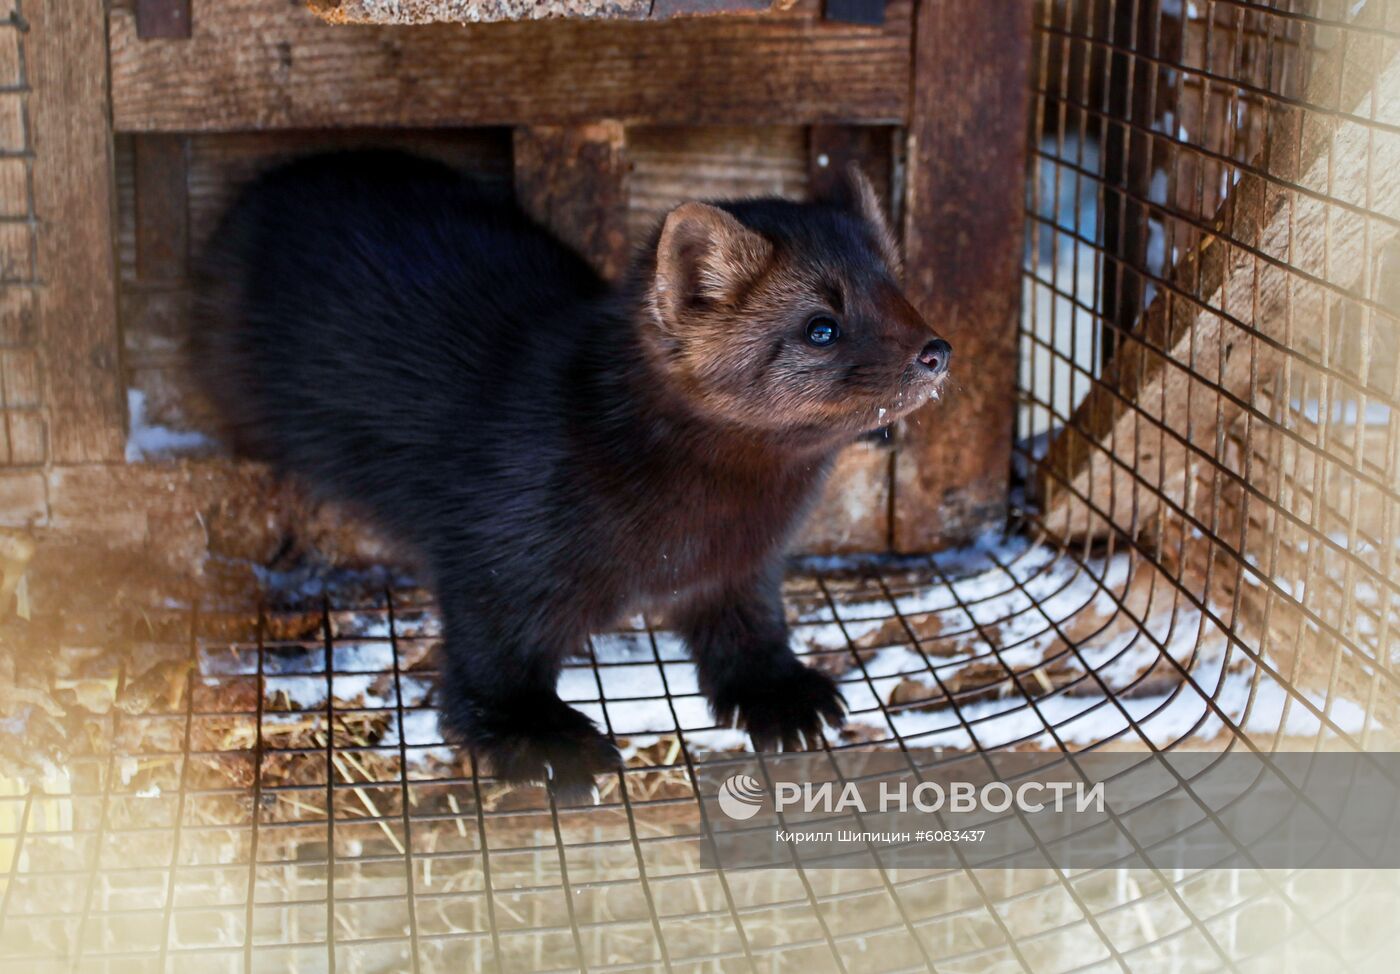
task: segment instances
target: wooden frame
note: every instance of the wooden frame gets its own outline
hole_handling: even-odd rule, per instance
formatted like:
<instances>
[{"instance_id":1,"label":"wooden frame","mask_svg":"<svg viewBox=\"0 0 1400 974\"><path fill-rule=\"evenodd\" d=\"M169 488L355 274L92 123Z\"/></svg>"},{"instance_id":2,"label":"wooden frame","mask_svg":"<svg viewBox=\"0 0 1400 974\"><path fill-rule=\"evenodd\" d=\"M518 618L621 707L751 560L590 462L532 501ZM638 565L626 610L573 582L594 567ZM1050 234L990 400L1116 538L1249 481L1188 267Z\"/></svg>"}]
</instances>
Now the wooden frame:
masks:
<instances>
[{"instance_id":1,"label":"wooden frame","mask_svg":"<svg viewBox=\"0 0 1400 974\"><path fill-rule=\"evenodd\" d=\"M114 137L131 137L130 177L136 194L135 267L147 284L184 275L192 242L186 182L190 139L200 133L285 132L308 129L507 126L513 130L514 178L520 201L614 276L627 260L628 129L659 125L807 125L811 185L818 185L848 159L870 168L904 229L911 296L954 343L965 376L957 393L880 444L865 443L843 457L832 500L865 510L858 522L813 526L810 550L924 550L965 539L999 523L1005 511L1013 405L1031 2L1014 0L1015 16L972 0L888 0L883 25L823 21L816 0L760 15L638 22L561 21L416 28L330 26L278 0L116 0L105 25L98 3L56 0L32 16L27 43L34 128L34 192L40 229L37 276L51 453L42 464L0 469L0 524L30 528L54 541L143 548L184 565L212 534L245 532L242 551L261 552L306 511L296 502L268 500L265 517L236 495L267 484L232 461L187 461L134 468L123 463L127 422L118 313L174 317L180 310L158 287L127 298L116 291ZM898 146L869 126L902 127L908 137ZM232 509L243 519L232 529L211 522Z\"/></svg>"}]
</instances>

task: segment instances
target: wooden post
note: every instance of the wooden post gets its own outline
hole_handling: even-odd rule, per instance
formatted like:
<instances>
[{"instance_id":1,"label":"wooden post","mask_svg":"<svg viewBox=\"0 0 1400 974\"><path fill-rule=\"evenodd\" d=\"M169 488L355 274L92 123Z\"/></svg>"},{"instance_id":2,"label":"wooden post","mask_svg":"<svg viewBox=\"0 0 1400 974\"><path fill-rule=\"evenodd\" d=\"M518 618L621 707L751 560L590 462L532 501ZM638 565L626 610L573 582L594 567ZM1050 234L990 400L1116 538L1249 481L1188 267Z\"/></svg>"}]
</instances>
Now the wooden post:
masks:
<instances>
[{"instance_id":1,"label":"wooden post","mask_svg":"<svg viewBox=\"0 0 1400 974\"><path fill-rule=\"evenodd\" d=\"M627 231L627 169L624 126L615 120L568 126L528 126L514 130L514 163L517 200L523 208L587 258L606 279L617 279L625 269L629 254Z\"/></svg>"},{"instance_id":2,"label":"wooden post","mask_svg":"<svg viewBox=\"0 0 1400 974\"><path fill-rule=\"evenodd\" d=\"M906 286L911 301L953 346L952 374L943 399L911 415L896 458L893 541L897 551L920 551L966 540L1001 521L1006 511L1016 394L1018 325L1031 41L1031 2L989 3L984 0L920 0L916 13L905 214Z\"/></svg>"},{"instance_id":3,"label":"wooden post","mask_svg":"<svg viewBox=\"0 0 1400 974\"><path fill-rule=\"evenodd\" d=\"M120 460L124 454L125 414L117 316L113 223L114 184L109 106L104 5L87 0L46 0L25 7L30 26L27 45L34 158L33 173L37 234L39 327L46 358L47 404L50 411L51 458L55 463Z\"/></svg>"},{"instance_id":4,"label":"wooden post","mask_svg":"<svg viewBox=\"0 0 1400 974\"><path fill-rule=\"evenodd\" d=\"M427 127L581 125L603 118L626 119L629 125L799 125L832 122L902 123L908 95L910 0L889 0L883 27L813 22L815 0L803 0L789 13L754 18L722 16L616 23L563 20L465 27L366 29L329 25L284 0L195 3L199 28L189 40L141 39L130 4L111 4L110 50L115 128L120 132L183 132L370 127Z\"/></svg>"},{"instance_id":5,"label":"wooden post","mask_svg":"<svg viewBox=\"0 0 1400 974\"><path fill-rule=\"evenodd\" d=\"M895 441L888 427L847 448L840 455L817 511L840 511L839 517L809 517L800 539L799 550L817 555L886 550L890 544L890 507ZM838 197L846 190L845 172L852 162L860 167L888 208L894 201L890 190L892 173L892 128L882 126L816 125L809 128L807 137L809 193L815 199Z\"/></svg>"},{"instance_id":6,"label":"wooden post","mask_svg":"<svg viewBox=\"0 0 1400 974\"><path fill-rule=\"evenodd\" d=\"M177 135L150 134L134 137L133 144L135 191L135 257L137 278L144 283L182 283L187 276L189 261L189 238L187 169L188 139Z\"/></svg>"},{"instance_id":7,"label":"wooden post","mask_svg":"<svg viewBox=\"0 0 1400 974\"><path fill-rule=\"evenodd\" d=\"M810 194L817 199L828 197L840 189L848 166L855 162L869 180L888 209L895 203L891 191L892 159L891 128L882 126L854 125L816 125L810 127L808 134L808 165Z\"/></svg>"}]
</instances>

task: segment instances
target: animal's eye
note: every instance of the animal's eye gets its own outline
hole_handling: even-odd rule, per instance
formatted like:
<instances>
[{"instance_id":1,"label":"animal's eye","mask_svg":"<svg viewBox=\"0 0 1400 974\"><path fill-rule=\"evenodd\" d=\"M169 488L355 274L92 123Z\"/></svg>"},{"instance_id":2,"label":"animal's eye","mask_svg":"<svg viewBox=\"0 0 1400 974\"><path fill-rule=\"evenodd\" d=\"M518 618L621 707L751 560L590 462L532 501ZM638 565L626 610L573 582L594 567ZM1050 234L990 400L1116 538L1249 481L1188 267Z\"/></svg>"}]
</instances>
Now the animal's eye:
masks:
<instances>
[{"instance_id":1,"label":"animal's eye","mask_svg":"<svg viewBox=\"0 0 1400 974\"><path fill-rule=\"evenodd\" d=\"M806 339L813 346L822 347L830 345L838 339L841 333L839 325L835 319L825 315L818 315L809 320L806 327Z\"/></svg>"}]
</instances>

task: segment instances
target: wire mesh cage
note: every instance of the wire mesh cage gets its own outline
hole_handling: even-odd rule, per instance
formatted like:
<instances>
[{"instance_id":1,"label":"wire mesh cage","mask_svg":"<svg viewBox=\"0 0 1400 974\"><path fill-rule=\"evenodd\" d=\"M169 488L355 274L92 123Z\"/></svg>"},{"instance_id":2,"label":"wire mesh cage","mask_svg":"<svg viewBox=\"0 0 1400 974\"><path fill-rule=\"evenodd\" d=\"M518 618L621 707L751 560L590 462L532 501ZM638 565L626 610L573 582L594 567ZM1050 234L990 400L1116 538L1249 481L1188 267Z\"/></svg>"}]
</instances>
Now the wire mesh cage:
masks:
<instances>
[{"instance_id":1,"label":"wire mesh cage","mask_svg":"<svg viewBox=\"0 0 1400 974\"><path fill-rule=\"evenodd\" d=\"M942 555L799 563L785 586L789 618L800 655L839 678L851 717L824 749L1087 752L1388 750L1400 715L1395 633L1400 624L1400 293L1395 290L1400 198L1400 7L1375 0L1047 0L1037 3L1024 271L1014 516L1006 531ZM441 739L432 698L438 623L426 592L389 575L277 588L257 605L210 598L58 620L29 634L35 674L15 673L18 690L36 686L46 661L64 660L66 711L35 703L3 726L12 739L63 722L69 753L51 755L48 778L0 793L0 970L128 971L783 971L1391 970L1400 882L1393 872L1241 869L709 869L702 862L698 768L747 747L743 734L713 724L682 645L660 620L639 617L596 639L562 676L560 693L616 738L628 761L590 807L559 807L544 788L507 788Z\"/></svg>"}]
</instances>

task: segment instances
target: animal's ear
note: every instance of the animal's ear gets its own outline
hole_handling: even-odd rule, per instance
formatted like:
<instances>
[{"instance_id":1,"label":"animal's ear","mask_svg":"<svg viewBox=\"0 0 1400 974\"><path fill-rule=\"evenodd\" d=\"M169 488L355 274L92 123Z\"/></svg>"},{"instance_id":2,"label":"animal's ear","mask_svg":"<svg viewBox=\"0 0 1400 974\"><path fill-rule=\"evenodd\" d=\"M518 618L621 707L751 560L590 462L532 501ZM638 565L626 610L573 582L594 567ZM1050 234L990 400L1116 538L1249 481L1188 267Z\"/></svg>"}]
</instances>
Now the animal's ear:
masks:
<instances>
[{"instance_id":1,"label":"animal's ear","mask_svg":"<svg viewBox=\"0 0 1400 974\"><path fill-rule=\"evenodd\" d=\"M772 255L772 246L763 236L745 226L731 214L719 208L698 202L687 202L673 209L666 217L658 240L654 288L657 308L666 323L676 323L686 309L699 303L726 303L738 296L747 284L763 271Z\"/></svg>"},{"instance_id":2,"label":"animal's ear","mask_svg":"<svg viewBox=\"0 0 1400 974\"><path fill-rule=\"evenodd\" d=\"M884 206L870 181L858 165L851 162L846 171L847 198L851 207L871 228L886 259L897 275L901 269L901 259L896 236L889 223Z\"/></svg>"}]
</instances>

